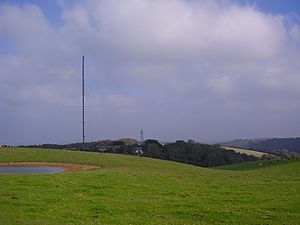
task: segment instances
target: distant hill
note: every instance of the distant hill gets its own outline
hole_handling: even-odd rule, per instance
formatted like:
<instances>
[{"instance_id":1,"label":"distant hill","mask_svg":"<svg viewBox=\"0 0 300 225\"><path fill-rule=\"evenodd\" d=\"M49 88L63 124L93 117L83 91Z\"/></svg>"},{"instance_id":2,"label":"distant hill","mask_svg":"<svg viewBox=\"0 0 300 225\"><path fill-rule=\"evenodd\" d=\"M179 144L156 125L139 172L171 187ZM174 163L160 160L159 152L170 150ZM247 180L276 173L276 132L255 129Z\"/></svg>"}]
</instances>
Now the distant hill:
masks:
<instances>
[{"instance_id":1,"label":"distant hill","mask_svg":"<svg viewBox=\"0 0 300 225\"><path fill-rule=\"evenodd\" d=\"M267 154L262 152L251 150L239 148L229 147L222 147L225 148L227 150L232 150L239 153L243 153L249 155L253 155L260 158L264 155Z\"/></svg>"},{"instance_id":2,"label":"distant hill","mask_svg":"<svg viewBox=\"0 0 300 225\"><path fill-rule=\"evenodd\" d=\"M218 143L219 145L227 147L231 147L247 149L263 152L269 153L284 152L289 152L300 153L300 137L296 137L298 138L272 138L250 139L239 139L227 142Z\"/></svg>"},{"instance_id":3,"label":"distant hill","mask_svg":"<svg viewBox=\"0 0 300 225\"><path fill-rule=\"evenodd\" d=\"M137 140L130 138L122 138L117 141L120 141L127 145L135 145L139 142Z\"/></svg>"}]
</instances>

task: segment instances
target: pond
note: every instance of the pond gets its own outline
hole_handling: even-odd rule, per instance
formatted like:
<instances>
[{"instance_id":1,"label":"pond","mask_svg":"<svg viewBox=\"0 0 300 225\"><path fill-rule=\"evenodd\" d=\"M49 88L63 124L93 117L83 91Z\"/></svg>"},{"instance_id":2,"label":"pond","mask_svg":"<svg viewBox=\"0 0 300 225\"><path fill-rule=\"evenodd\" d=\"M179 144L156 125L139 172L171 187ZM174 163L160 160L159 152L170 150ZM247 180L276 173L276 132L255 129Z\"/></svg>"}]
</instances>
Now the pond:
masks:
<instances>
[{"instance_id":1,"label":"pond","mask_svg":"<svg viewBox=\"0 0 300 225\"><path fill-rule=\"evenodd\" d=\"M14 167L0 167L0 174L52 174L64 172L64 169L62 168L46 166L18 166Z\"/></svg>"}]
</instances>

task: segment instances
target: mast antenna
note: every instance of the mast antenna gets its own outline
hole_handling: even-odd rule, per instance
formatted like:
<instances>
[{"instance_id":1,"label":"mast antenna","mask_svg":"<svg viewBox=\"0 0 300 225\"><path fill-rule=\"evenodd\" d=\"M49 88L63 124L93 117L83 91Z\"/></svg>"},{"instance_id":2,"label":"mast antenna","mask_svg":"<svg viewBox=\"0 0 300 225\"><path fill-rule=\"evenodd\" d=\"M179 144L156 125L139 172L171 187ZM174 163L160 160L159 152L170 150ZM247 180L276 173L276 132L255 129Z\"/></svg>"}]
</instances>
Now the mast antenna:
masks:
<instances>
[{"instance_id":1,"label":"mast antenna","mask_svg":"<svg viewBox=\"0 0 300 225\"><path fill-rule=\"evenodd\" d=\"M144 143L144 132L142 128L140 131L140 140L142 146Z\"/></svg>"},{"instance_id":2,"label":"mast antenna","mask_svg":"<svg viewBox=\"0 0 300 225\"><path fill-rule=\"evenodd\" d=\"M83 48L82 61L82 144L86 143L85 142L85 89L84 89L85 87L84 82L85 82L84 71L85 73L84 68L85 70L84 66L84 62L85 58L84 54L84 50Z\"/></svg>"}]
</instances>

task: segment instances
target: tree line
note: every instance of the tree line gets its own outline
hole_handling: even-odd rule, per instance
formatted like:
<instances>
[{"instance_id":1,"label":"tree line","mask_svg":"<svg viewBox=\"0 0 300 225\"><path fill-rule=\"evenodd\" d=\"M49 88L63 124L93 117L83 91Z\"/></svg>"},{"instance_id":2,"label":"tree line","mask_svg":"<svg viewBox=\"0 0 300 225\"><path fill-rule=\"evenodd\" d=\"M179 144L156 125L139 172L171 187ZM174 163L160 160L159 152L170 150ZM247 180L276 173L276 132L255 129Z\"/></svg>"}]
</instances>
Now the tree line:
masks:
<instances>
[{"instance_id":1,"label":"tree line","mask_svg":"<svg viewBox=\"0 0 300 225\"><path fill-rule=\"evenodd\" d=\"M162 145L155 140L147 140L145 144L145 148L143 156L168 160L186 163L198 166L206 167L219 166L223 165L243 162L248 161L253 161L260 159L254 156L238 153L232 150L227 150L222 148L218 145L210 145L192 142L178 141L166 145Z\"/></svg>"}]
</instances>

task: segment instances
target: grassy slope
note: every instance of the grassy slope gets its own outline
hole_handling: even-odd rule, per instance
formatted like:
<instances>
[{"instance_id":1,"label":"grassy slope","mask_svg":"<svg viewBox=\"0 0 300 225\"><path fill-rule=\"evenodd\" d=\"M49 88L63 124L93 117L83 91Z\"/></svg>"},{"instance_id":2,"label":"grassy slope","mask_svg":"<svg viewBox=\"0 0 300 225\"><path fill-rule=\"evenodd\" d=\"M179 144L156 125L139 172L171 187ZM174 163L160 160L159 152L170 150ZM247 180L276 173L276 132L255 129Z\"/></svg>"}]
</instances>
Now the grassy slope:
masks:
<instances>
[{"instance_id":1,"label":"grassy slope","mask_svg":"<svg viewBox=\"0 0 300 225\"><path fill-rule=\"evenodd\" d=\"M79 163L97 165L102 168L98 170L72 173L64 173L52 175L0 175L0 224L20 225L51 224L300 224L300 202L299 193L300 181L299 177L300 167L299 161L247 171L238 171L207 169L177 163L130 156L50 150L30 150L0 149L0 162L21 161L41 161Z\"/></svg>"},{"instance_id":2,"label":"grassy slope","mask_svg":"<svg viewBox=\"0 0 300 225\"><path fill-rule=\"evenodd\" d=\"M249 162L239 163L228 165L215 167L215 169L227 170L236 171L246 171L264 168L266 167L273 167L291 163L299 163L299 161L298 159L288 160L279 160L273 159L275 160L261 161L253 161ZM268 168L270 169L272 168Z\"/></svg>"}]
</instances>

